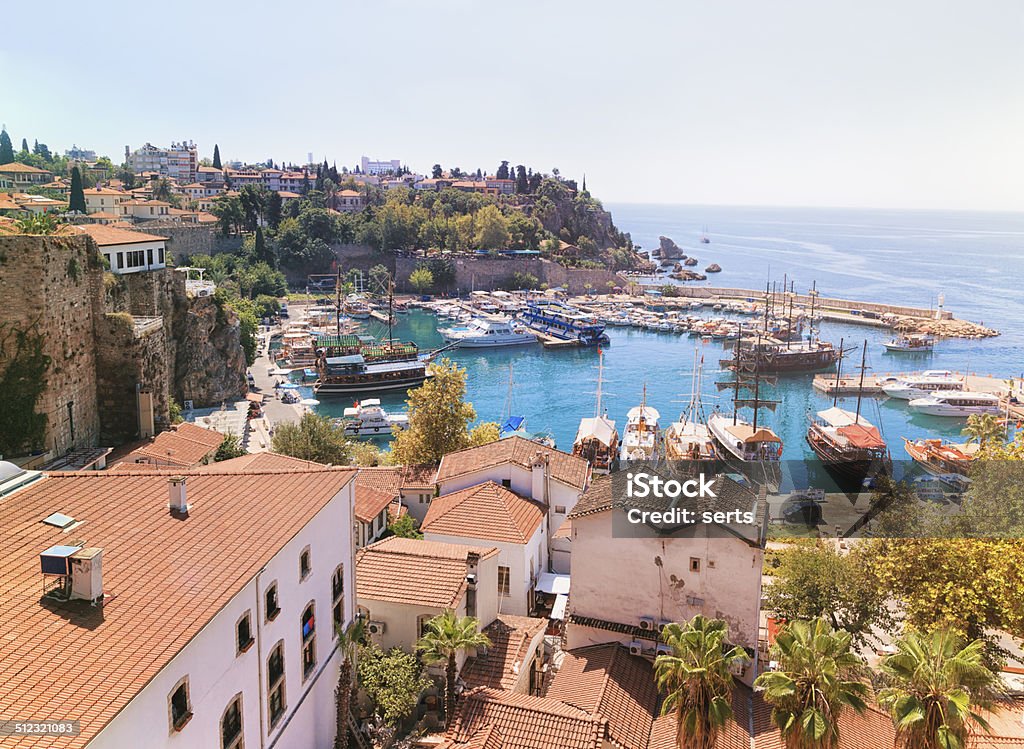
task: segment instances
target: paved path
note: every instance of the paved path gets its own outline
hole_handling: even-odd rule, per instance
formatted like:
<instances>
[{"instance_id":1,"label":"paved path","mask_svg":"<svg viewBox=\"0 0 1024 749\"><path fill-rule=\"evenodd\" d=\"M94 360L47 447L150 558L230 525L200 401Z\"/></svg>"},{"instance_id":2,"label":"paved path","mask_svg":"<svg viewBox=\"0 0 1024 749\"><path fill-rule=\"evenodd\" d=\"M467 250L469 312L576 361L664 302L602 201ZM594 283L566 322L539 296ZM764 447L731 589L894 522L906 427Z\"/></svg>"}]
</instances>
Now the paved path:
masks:
<instances>
[{"instance_id":1,"label":"paved path","mask_svg":"<svg viewBox=\"0 0 1024 749\"><path fill-rule=\"evenodd\" d=\"M270 451L272 440L272 429L279 424L299 421L303 408L295 404L282 403L274 389L274 384L279 378L268 375L268 371L275 366L269 356L268 349L270 334L264 330L260 334L258 357L250 369L256 385L250 389L264 396L263 408L264 416L251 422L253 432L250 438L248 448L250 452Z\"/></svg>"}]
</instances>

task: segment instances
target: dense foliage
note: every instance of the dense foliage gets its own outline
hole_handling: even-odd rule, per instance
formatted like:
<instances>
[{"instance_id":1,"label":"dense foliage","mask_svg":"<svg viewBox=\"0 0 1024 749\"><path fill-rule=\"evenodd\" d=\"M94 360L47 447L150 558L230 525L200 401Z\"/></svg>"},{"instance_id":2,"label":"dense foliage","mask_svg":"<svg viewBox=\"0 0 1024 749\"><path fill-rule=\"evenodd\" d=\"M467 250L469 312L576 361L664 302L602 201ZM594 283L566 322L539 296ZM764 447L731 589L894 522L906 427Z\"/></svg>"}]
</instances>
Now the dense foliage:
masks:
<instances>
[{"instance_id":1,"label":"dense foliage","mask_svg":"<svg viewBox=\"0 0 1024 749\"><path fill-rule=\"evenodd\" d=\"M413 713L421 693L431 686L431 681L423 674L422 667L416 657L397 648L385 650L373 643L360 648L357 665L359 685L373 704L374 714L388 726L396 726Z\"/></svg>"},{"instance_id":2,"label":"dense foliage","mask_svg":"<svg viewBox=\"0 0 1024 749\"><path fill-rule=\"evenodd\" d=\"M343 428L335 425L330 418L307 411L298 423L286 422L278 425L273 436L273 450L279 453L302 459L325 464L343 465L348 463L350 454L350 444L344 434Z\"/></svg>"}]
</instances>

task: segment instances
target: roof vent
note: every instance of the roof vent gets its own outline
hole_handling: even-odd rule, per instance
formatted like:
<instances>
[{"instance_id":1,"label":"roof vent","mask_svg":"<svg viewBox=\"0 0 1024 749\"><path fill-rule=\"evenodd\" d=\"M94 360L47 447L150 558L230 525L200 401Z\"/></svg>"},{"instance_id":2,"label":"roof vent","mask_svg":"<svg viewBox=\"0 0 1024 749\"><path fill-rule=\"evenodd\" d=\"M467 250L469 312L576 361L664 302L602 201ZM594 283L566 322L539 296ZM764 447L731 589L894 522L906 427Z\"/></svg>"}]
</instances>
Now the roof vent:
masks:
<instances>
[{"instance_id":1,"label":"roof vent","mask_svg":"<svg viewBox=\"0 0 1024 749\"><path fill-rule=\"evenodd\" d=\"M67 529L75 523L75 519L71 517L58 512L55 512L42 520L43 523L63 530Z\"/></svg>"},{"instance_id":2,"label":"roof vent","mask_svg":"<svg viewBox=\"0 0 1024 749\"><path fill-rule=\"evenodd\" d=\"M187 501L186 480L186 476L175 476L169 478L169 508L172 514L179 515L188 515L189 507Z\"/></svg>"}]
</instances>

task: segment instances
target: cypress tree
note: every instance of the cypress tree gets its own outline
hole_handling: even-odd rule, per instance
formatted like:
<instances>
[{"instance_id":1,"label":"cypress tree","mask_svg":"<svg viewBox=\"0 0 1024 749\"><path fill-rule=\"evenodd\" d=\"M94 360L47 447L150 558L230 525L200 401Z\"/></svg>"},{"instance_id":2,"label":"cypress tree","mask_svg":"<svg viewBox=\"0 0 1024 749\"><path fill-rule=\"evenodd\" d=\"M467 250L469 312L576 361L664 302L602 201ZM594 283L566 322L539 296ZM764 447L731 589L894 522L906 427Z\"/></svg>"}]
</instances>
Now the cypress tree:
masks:
<instances>
[{"instance_id":1,"label":"cypress tree","mask_svg":"<svg viewBox=\"0 0 1024 749\"><path fill-rule=\"evenodd\" d=\"M24 152L28 152L29 150L27 142L27 139L23 138L21 146L21 150Z\"/></svg>"},{"instance_id":2,"label":"cypress tree","mask_svg":"<svg viewBox=\"0 0 1024 749\"><path fill-rule=\"evenodd\" d=\"M219 145L215 144L213 155L212 163L213 167L217 169L221 169L222 167L221 159L219 151Z\"/></svg>"},{"instance_id":3,"label":"cypress tree","mask_svg":"<svg viewBox=\"0 0 1024 749\"><path fill-rule=\"evenodd\" d=\"M0 129L0 164L6 164L14 162L14 155L11 141L6 129Z\"/></svg>"},{"instance_id":4,"label":"cypress tree","mask_svg":"<svg viewBox=\"0 0 1024 749\"><path fill-rule=\"evenodd\" d=\"M76 211L83 214L87 214L87 208L84 193L81 174L77 165L72 169L70 190L69 207L69 211Z\"/></svg>"}]
</instances>

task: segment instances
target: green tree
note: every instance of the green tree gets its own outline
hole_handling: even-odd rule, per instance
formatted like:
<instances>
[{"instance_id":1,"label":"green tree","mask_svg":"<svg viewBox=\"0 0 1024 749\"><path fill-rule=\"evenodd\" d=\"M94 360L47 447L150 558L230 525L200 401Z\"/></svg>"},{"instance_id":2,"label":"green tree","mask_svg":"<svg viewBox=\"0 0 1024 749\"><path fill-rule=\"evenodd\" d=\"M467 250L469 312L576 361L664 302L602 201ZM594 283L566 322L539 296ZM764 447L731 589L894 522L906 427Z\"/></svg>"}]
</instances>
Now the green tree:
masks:
<instances>
[{"instance_id":1,"label":"green tree","mask_svg":"<svg viewBox=\"0 0 1024 749\"><path fill-rule=\"evenodd\" d=\"M476 412L472 405L464 401L466 386L466 371L446 359L430 365L431 377L421 386L409 391L407 403L409 418L408 428L399 431L392 442L391 459L392 463L408 465L436 463L446 454L469 446L470 440L468 425L476 419Z\"/></svg>"},{"instance_id":2,"label":"green tree","mask_svg":"<svg viewBox=\"0 0 1024 749\"><path fill-rule=\"evenodd\" d=\"M731 697L733 682L730 667L746 664L748 658L745 652L737 646L725 651L726 622L716 619L709 619L697 614L685 627L675 623L667 624L662 631L662 639L672 652L656 657L655 674L659 690L665 697L662 707L662 715L674 714L676 721L676 746L692 749L714 749L718 733L732 716Z\"/></svg>"},{"instance_id":3,"label":"green tree","mask_svg":"<svg viewBox=\"0 0 1024 749\"><path fill-rule=\"evenodd\" d=\"M523 165L517 165L516 170L516 194L525 194L529 192L529 184L525 166Z\"/></svg>"},{"instance_id":4,"label":"green tree","mask_svg":"<svg viewBox=\"0 0 1024 749\"><path fill-rule=\"evenodd\" d=\"M273 448L275 452L306 460L325 464L342 465L347 464L350 456L351 446L344 434L343 428L336 426L330 418L307 411L298 423L288 422L278 425L273 436Z\"/></svg>"},{"instance_id":5,"label":"green tree","mask_svg":"<svg viewBox=\"0 0 1024 749\"><path fill-rule=\"evenodd\" d=\"M429 268L420 266L411 272L408 280L410 285L421 295L426 293L434 285L434 277Z\"/></svg>"},{"instance_id":6,"label":"green tree","mask_svg":"<svg viewBox=\"0 0 1024 749\"><path fill-rule=\"evenodd\" d=\"M172 397L170 397L168 403L168 408L169 420L171 424L178 424L183 422L182 409L181 405Z\"/></svg>"},{"instance_id":7,"label":"green tree","mask_svg":"<svg viewBox=\"0 0 1024 749\"><path fill-rule=\"evenodd\" d=\"M349 749L349 722L357 667L356 663L359 646L365 639L364 626L361 619L356 618L345 630L335 623L335 628L338 641L338 648L342 656L337 685L335 690L336 734L333 749Z\"/></svg>"},{"instance_id":8,"label":"green tree","mask_svg":"<svg viewBox=\"0 0 1024 749\"><path fill-rule=\"evenodd\" d=\"M977 442L982 449L987 448L991 443L1003 441L1007 430L996 415L990 414L972 414L968 419L966 426L962 431L963 435L968 437L968 442Z\"/></svg>"},{"instance_id":9,"label":"green tree","mask_svg":"<svg viewBox=\"0 0 1024 749\"><path fill-rule=\"evenodd\" d=\"M219 145L215 143L212 162L212 166L217 169L222 169L221 159L219 149Z\"/></svg>"},{"instance_id":10,"label":"green tree","mask_svg":"<svg viewBox=\"0 0 1024 749\"><path fill-rule=\"evenodd\" d=\"M353 443L352 448L352 462L356 465L366 467L380 466L384 460L384 455L380 448L371 442L364 442L358 441Z\"/></svg>"},{"instance_id":11,"label":"green tree","mask_svg":"<svg viewBox=\"0 0 1024 749\"><path fill-rule=\"evenodd\" d=\"M84 214L88 213L84 194L81 173L77 165L72 169L69 202L69 210L78 212Z\"/></svg>"},{"instance_id":12,"label":"green tree","mask_svg":"<svg viewBox=\"0 0 1024 749\"><path fill-rule=\"evenodd\" d=\"M218 462L235 458L248 454L246 450L242 445L236 434L226 434L214 457L214 461Z\"/></svg>"},{"instance_id":13,"label":"green tree","mask_svg":"<svg viewBox=\"0 0 1024 749\"><path fill-rule=\"evenodd\" d=\"M434 164L432 168L432 179L440 179L443 173L442 168L440 164ZM5 162L0 162L1 163L7 163Z\"/></svg>"},{"instance_id":14,"label":"green tree","mask_svg":"<svg viewBox=\"0 0 1024 749\"><path fill-rule=\"evenodd\" d=\"M860 713L865 709L870 690L868 684L857 678L863 662L850 650L851 638L849 633L833 630L824 619L811 621L795 621L788 624L778 635L772 649L772 659L779 662L779 670L762 673L755 681L755 688L761 690L765 701L772 706L772 719L780 731L788 749L831 749L838 746L841 715L849 707Z\"/></svg>"},{"instance_id":15,"label":"green tree","mask_svg":"<svg viewBox=\"0 0 1024 749\"><path fill-rule=\"evenodd\" d=\"M391 280L391 275L386 266L379 264L372 267L368 272L369 282L369 291L374 294L386 296L389 292Z\"/></svg>"},{"instance_id":16,"label":"green tree","mask_svg":"<svg viewBox=\"0 0 1024 749\"><path fill-rule=\"evenodd\" d=\"M497 170L495 175L497 179L509 179L509 162L503 160Z\"/></svg>"},{"instance_id":17,"label":"green tree","mask_svg":"<svg viewBox=\"0 0 1024 749\"><path fill-rule=\"evenodd\" d=\"M828 619L834 628L849 631L855 643L864 644L873 629L888 630L893 624L893 617L887 605L888 593L886 587L859 547L846 554L839 553L834 546L825 542L818 542L812 546L789 547L778 552L776 556L779 566L774 572L771 585L765 587L765 608L784 620Z\"/></svg>"},{"instance_id":18,"label":"green tree","mask_svg":"<svg viewBox=\"0 0 1024 749\"><path fill-rule=\"evenodd\" d=\"M977 639L965 645L965 640L953 631L939 630L927 635L910 630L896 642L897 652L883 660L881 669L893 682L879 693L879 703L890 711L897 733L897 740L902 749L961 749L967 745L969 725L973 723L988 731L987 722L972 707L990 707L998 678L985 662L985 643Z\"/></svg>"},{"instance_id":19,"label":"green tree","mask_svg":"<svg viewBox=\"0 0 1024 749\"><path fill-rule=\"evenodd\" d=\"M446 727L450 726L455 711L456 697L457 655L469 649L487 647L491 644L489 638L481 632L479 620L472 616L457 617L453 610L447 608L443 613L426 622L426 631L416 645L426 663L445 663L445 721Z\"/></svg>"},{"instance_id":20,"label":"green tree","mask_svg":"<svg viewBox=\"0 0 1024 749\"><path fill-rule=\"evenodd\" d=\"M273 251L268 244L261 227L257 227L255 232L253 254L253 259L257 262L263 262L272 267L276 264L276 258Z\"/></svg>"},{"instance_id":21,"label":"green tree","mask_svg":"<svg viewBox=\"0 0 1024 749\"><path fill-rule=\"evenodd\" d=\"M29 151L28 143L26 138L23 138L21 146L21 152L28 153Z\"/></svg>"},{"instance_id":22,"label":"green tree","mask_svg":"<svg viewBox=\"0 0 1024 749\"><path fill-rule=\"evenodd\" d=\"M422 672L422 667L414 655L407 653L396 647L386 651L373 643L360 649L358 661L358 684L373 704L374 713L388 726L396 726L413 713L421 694L433 684Z\"/></svg>"},{"instance_id":23,"label":"green tree","mask_svg":"<svg viewBox=\"0 0 1024 749\"><path fill-rule=\"evenodd\" d=\"M469 446L475 447L491 443L500 439L500 427L498 422L482 422L471 429L469 433Z\"/></svg>"},{"instance_id":24,"label":"green tree","mask_svg":"<svg viewBox=\"0 0 1024 749\"><path fill-rule=\"evenodd\" d=\"M392 535L404 538L421 539L425 536L417 528L414 519L409 514L404 514L397 518L389 524L388 530Z\"/></svg>"},{"instance_id":25,"label":"green tree","mask_svg":"<svg viewBox=\"0 0 1024 749\"><path fill-rule=\"evenodd\" d=\"M281 222L283 214L282 212L283 208L281 194L276 191L271 191L267 197L265 212L265 219L268 225L272 229L277 229Z\"/></svg>"},{"instance_id":26,"label":"green tree","mask_svg":"<svg viewBox=\"0 0 1024 749\"><path fill-rule=\"evenodd\" d=\"M507 222L505 218L498 207L494 205L489 205L480 209L473 217L476 230L475 237L476 244L483 249L494 250L504 249L508 244L510 239Z\"/></svg>"},{"instance_id":27,"label":"green tree","mask_svg":"<svg viewBox=\"0 0 1024 749\"><path fill-rule=\"evenodd\" d=\"M10 137L5 129L0 129L0 165L11 163L15 161L12 143Z\"/></svg>"}]
</instances>

